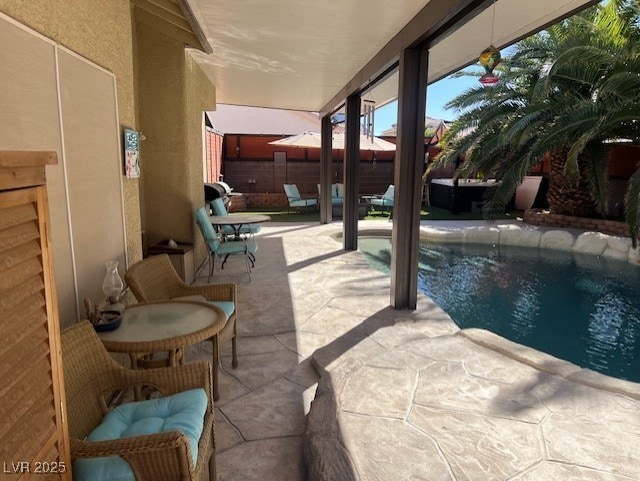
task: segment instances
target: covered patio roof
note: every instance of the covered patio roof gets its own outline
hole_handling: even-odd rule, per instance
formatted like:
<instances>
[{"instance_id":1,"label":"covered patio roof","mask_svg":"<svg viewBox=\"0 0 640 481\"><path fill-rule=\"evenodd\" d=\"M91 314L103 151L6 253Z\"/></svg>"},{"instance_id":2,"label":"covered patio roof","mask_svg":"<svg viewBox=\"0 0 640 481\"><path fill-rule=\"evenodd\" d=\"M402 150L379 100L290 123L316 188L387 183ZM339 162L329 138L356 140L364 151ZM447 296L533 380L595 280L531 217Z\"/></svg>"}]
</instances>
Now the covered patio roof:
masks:
<instances>
[{"instance_id":1,"label":"covered patio roof","mask_svg":"<svg viewBox=\"0 0 640 481\"><path fill-rule=\"evenodd\" d=\"M381 76L385 79L366 95L380 105L398 97L397 63L402 50L427 40L430 48L428 82L433 82L475 61L482 49L492 43L500 49L554 22L596 2L591 0L496 0L484 0L407 0L396 2L385 0L355 0L347 2L331 2L272 0L268 2L223 0L181 0L200 22L212 52L207 53L193 49L191 53L217 88L218 103L311 111L332 111L349 95L365 88Z\"/></svg>"},{"instance_id":2,"label":"covered patio roof","mask_svg":"<svg viewBox=\"0 0 640 481\"><path fill-rule=\"evenodd\" d=\"M216 88L218 103L313 111L319 112L321 119L322 143L320 169L320 183L323 194L319 202L321 224L333 221L328 187L331 183L331 114L345 108L344 193L343 216L344 250L358 249L359 144L362 100L373 100L379 106L398 97L398 127L397 150L394 166L394 201L393 254L391 262L391 305L398 309L416 309L418 236L422 188L419 181L424 170L424 128L426 85L476 61L480 52L489 45L502 48L558 20L597 2L593 0L473 0L406 0L399 2L384 0L357 0L327 4L310 0L273 0L269 2L217 0L214 5L206 0L180 0L201 17L212 53L192 52Z\"/></svg>"}]
</instances>

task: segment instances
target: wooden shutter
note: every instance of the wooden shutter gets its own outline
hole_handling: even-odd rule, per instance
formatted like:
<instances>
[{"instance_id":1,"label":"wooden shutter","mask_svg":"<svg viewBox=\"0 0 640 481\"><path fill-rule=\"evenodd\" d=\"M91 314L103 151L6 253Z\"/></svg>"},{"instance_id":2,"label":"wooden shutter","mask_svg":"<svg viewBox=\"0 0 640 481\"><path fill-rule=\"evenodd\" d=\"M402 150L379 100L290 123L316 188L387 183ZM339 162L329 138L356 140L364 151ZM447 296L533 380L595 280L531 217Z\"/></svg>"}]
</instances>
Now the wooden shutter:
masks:
<instances>
[{"instance_id":1,"label":"wooden shutter","mask_svg":"<svg viewBox=\"0 0 640 481\"><path fill-rule=\"evenodd\" d=\"M10 190L5 182L0 182L0 275L0 396L0 478L10 480L43 479L70 479L68 438L64 421L64 394L60 353L59 324L52 267L46 191L44 186L28 187ZM23 177L36 180L17 183L37 183L44 179L44 166L24 165L25 158L0 152L0 179L6 171L15 170L16 166L6 167L13 161L22 165L18 168L35 171ZM31 165L37 161L27 160Z\"/></svg>"}]
</instances>

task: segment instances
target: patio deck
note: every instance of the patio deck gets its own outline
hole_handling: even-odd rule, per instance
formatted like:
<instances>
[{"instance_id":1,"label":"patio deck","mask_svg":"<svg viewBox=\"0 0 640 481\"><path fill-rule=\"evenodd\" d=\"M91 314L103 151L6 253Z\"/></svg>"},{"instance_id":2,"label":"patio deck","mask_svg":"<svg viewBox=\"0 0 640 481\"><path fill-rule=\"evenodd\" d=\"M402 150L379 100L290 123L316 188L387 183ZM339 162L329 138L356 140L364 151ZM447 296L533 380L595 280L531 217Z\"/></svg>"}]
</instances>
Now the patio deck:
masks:
<instances>
[{"instance_id":1,"label":"patio deck","mask_svg":"<svg viewBox=\"0 0 640 481\"><path fill-rule=\"evenodd\" d=\"M390 278L370 268L360 252L346 252L330 236L340 231L341 225L266 224L258 238L260 248L251 284L247 282L242 261L231 258L222 274L216 274L215 282L236 281L239 289L239 368L231 369L229 351L224 351L221 398L217 405L217 460L219 481L299 481L310 479L450 480L529 479L640 480L640 387L631 383L605 383L608 379L478 330L460 331L445 313L422 295L416 311L396 311L388 307ZM188 352L188 359L208 358L209 343ZM313 456L308 479L303 459L303 445ZM366 222L366 228L391 229L391 222ZM315 396L308 432L305 417ZM316 397L317 370L324 374Z\"/></svg>"}]
</instances>

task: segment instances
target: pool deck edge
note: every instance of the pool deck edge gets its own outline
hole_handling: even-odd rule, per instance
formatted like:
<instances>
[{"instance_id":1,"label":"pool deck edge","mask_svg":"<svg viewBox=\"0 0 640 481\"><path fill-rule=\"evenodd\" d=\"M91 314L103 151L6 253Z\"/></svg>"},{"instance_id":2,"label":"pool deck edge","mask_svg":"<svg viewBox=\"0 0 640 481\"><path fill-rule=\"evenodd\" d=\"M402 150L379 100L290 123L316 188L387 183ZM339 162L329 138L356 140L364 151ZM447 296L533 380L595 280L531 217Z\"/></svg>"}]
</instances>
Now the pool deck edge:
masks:
<instances>
[{"instance_id":1,"label":"pool deck edge","mask_svg":"<svg viewBox=\"0 0 640 481\"><path fill-rule=\"evenodd\" d=\"M475 328L461 329L458 334L483 347L493 350L510 358L528 365L542 372L561 377L569 381L575 382L596 389L626 396L636 400L640 400L640 383L633 382L619 379L584 368L521 344L516 343L484 329Z\"/></svg>"},{"instance_id":2,"label":"pool deck edge","mask_svg":"<svg viewBox=\"0 0 640 481\"><path fill-rule=\"evenodd\" d=\"M322 350L312 353L312 363L322 378L307 421L303 442L310 481L378 479L382 480L411 479L502 479L548 481L559 479L580 479L586 481L612 479L640 480L640 455L635 448L640 442L640 384L614 379L516 343L481 329L452 330L448 332L408 332L423 324L432 325L432 312L419 310L411 314L415 324L386 326L342 352L339 362L326 363ZM439 235L445 241L499 244L503 231L531 230L539 240L548 230L526 226L448 225L421 227L421 238L432 241ZM574 251L573 245L582 233L568 233L551 238L564 250ZM360 235L380 235L391 231L391 224L360 227ZM609 246L609 236L591 236L600 246L582 251L600 256ZM341 470L337 479L332 463L337 449L340 453ZM503 236L511 243L519 234ZM426 296L419 294L419 302L430 302Z\"/></svg>"}]
</instances>

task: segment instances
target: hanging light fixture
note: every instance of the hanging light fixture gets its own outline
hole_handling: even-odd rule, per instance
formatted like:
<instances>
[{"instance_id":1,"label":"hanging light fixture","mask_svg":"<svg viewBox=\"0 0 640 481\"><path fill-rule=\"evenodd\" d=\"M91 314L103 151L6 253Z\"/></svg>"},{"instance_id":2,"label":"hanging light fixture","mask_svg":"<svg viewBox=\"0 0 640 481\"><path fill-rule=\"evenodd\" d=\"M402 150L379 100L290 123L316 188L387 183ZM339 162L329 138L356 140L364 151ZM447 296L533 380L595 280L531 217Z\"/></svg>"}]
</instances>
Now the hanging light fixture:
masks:
<instances>
[{"instance_id":1,"label":"hanging light fixture","mask_svg":"<svg viewBox=\"0 0 640 481\"><path fill-rule=\"evenodd\" d=\"M501 56L500 52L493 44L494 38L495 16L496 0L493 2L492 13L491 42L490 46L482 51L479 57L479 62L485 70L486 73L480 77L479 82L485 86L491 86L496 84L500 81L497 76L492 71L498 66L501 60Z\"/></svg>"},{"instance_id":2,"label":"hanging light fixture","mask_svg":"<svg viewBox=\"0 0 640 481\"><path fill-rule=\"evenodd\" d=\"M370 138L373 143L374 131L374 119L375 101L371 99L362 99L363 121L363 127L364 133L366 138ZM369 88L367 96L371 96L370 86Z\"/></svg>"},{"instance_id":3,"label":"hanging light fixture","mask_svg":"<svg viewBox=\"0 0 640 481\"><path fill-rule=\"evenodd\" d=\"M364 118L364 122L365 138L370 138L373 142L374 132L374 119L375 101L371 100L363 100Z\"/></svg>"}]
</instances>

